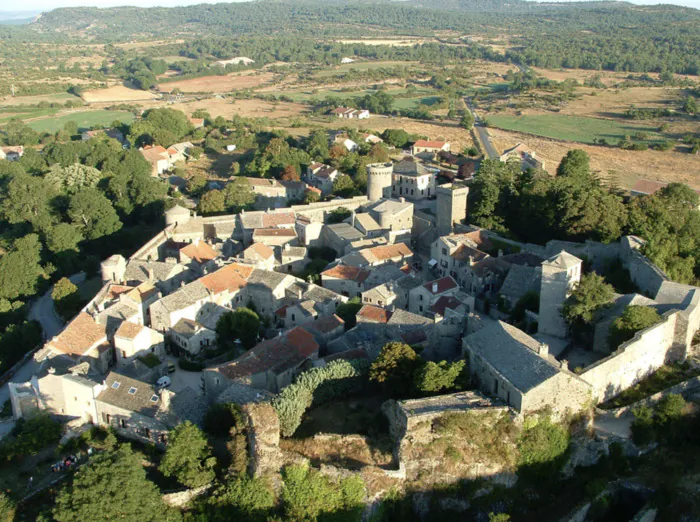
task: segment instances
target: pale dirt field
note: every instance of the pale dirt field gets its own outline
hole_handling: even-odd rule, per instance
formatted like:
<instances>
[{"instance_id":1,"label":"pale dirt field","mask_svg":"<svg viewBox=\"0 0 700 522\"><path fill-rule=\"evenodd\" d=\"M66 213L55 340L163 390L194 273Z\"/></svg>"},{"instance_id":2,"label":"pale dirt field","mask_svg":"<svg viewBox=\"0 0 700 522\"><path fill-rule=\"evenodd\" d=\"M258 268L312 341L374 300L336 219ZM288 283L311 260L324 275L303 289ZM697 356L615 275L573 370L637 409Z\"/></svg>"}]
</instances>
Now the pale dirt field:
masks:
<instances>
[{"instance_id":1,"label":"pale dirt field","mask_svg":"<svg viewBox=\"0 0 700 522\"><path fill-rule=\"evenodd\" d=\"M204 109L213 117L221 116L230 120L234 114L247 118L266 117L273 119L292 118L308 113L308 106L298 103L276 102L268 102L255 99L243 100L219 99L214 98L204 100L180 103L175 103L168 106L174 109L180 110L189 115L197 109Z\"/></svg>"},{"instance_id":2,"label":"pale dirt field","mask_svg":"<svg viewBox=\"0 0 700 522\"><path fill-rule=\"evenodd\" d=\"M580 88L576 91L584 95L579 99L572 101L562 108L561 113L580 116L607 117L622 117L625 111L633 105L639 108L664 108L675 109L681 102L683 91L677 88L657 87L632 87L624 89L616 89L596 90L589 88ZM595 92L596 96L591 96L591 92Z\"/></svg>"},{"instance_id":3,"label":"pale dirt field","mask_svg":"<svg viewBox=\"0 0 700 522\"><path fill-rule=\"evenodd\" d=\"M564 81L568 79L574 79L582 83L587 79L599 75L603 83L608 86L616 84L626 80L631 73L634 77L641 76L642 73L616 72L610 71L602 71L579 69L560 69L552 70L535 67L531 67L534 71L543 77L558 81ZM680 79L689 79L695 81L699 80L697 76L674 74L675 78ZM651 72L646 74L652 78L658 80L660 74Z\"/></svg>"},{"instance_id":4,"label":"pale dirt field","mask_svg":"<svg viewBox=\"0 0 700 522\"><path fill-rule=\"evenodd\" d=\"M555 175L557 166L565 154L572 149L584 149L591 158L591 167L604 178L613 173L617 176L618 182L623 188L630 188L637 179L647 179L665 182L682 182L700 190L700 156L681 152L641 151L626 151L621 149L561 142L545 138L536 137L498 129L488 128L489 132L497 149L501 152L518 144L522 143L537 153L537 157L546 161L546 170Z\"/></svg>"},{"instance_id":5,"label":"pale dirt field","mask_svg":"<svg viewBox=\"0 0 700 522\"><path fill-rule=\"evenodd\" d=\"M354 44L377 45L385 45L395 47L408 46L412 46L417 44L432 43L436 42L437 40L433 38L421 39L406 37L407 38L385 39L357 39L337 40L337 42L344 44Z\"/></svg>"},{"instance_id":6,"label":"pale dirt field","mask_svg":"<svg viewBox=\"0 0 700 522\"><path fill-rule=\"evenodd\" d=\"M256 71L246 71L242 73L238 73L222 76L209 76L165 83L158 86L162 92L172 92L173 89L178 88L183 92L227 92L257 87L274 79L274 73L260 73Z\"/></svg>"},{"instance_id":7,"label":"pale dirt field","mask_svg":"<svg viewBox=\"0 0 700 522\"><path fill-rule=\"evenodd\" d=\"M137 49L144 48L153 47L171 44L183 43L186 40L182 39L176 39L172 40L158 40L137 42L133 42L118 43L113 45L118 48L127 49Z\"/></svg>"},{"instance_id":8,"label":"pale dirt field","mask_svg":"<svg viewBox=\"0 0 700 522\"><path fill-rule=\"evenodd\" d=\"M85 91L82 95L83 100L88 103L128 102L153 100L158 98L154 94L148 91L139 90L130 88L123 85L116 85L103 89L97 89L89 91Z\"/></svg>"},{"instance_id":9,"label":"pale dirt field","mask_svg":"<svg viewBox=\"0 0 700 522\"><path fill-rule=\"evenodd\" d=\"M0 105L16 106L25 105L34 105L45 101L51 103L64 103L69 100L80 100L76 97L67 93L60 93L58 94L48 94L42 95L20 96L12 97L10 96L0 97Z\"/></svg>"}]
</instances>

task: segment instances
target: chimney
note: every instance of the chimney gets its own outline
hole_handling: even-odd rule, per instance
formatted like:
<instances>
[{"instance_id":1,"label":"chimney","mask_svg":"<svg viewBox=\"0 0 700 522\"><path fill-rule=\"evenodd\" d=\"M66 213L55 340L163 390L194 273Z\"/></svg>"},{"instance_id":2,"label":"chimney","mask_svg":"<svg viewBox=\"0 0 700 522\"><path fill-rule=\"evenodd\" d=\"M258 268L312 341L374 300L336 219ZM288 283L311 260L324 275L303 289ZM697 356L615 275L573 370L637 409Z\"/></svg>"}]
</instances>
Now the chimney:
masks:
<instances>
[{"instance_id":1,"label":"chimney","mask_svg":"<svg viewBox=\"0 0 700 522\"><path fill-rule=\"evenodd\" d=\"M285 243L284 248L285 251L289 251L290 249L290 245L289 243Z\"/></svg>"},{"instance_id":2,"label":"chimney","mask_svg":"<svg viewBox=\"0 0 700 522\"><path fill-rule=\"evenodd\" d=\"M271 180L271 186L276 186L277 182L274 178L272 179Z\"/></svg>"},{"instance_id":3,"label":"chimney","mask_svg":"<svg viewBox=\"0 0 700 522\"><path fill-rule=\"evenodd\" d=\"M406 199L405 201L405 197L400 197L399 200L400 203L405 203Z\"/></svg>"},{"instance_id":4,"label":"chimney","mask_svg":"<svg viewBox=\"0 0 700 522\"><path fill-rule=\"evenodd\" d=\"M545 359L547 359L549 354L549 346L545 343L540 343L537 351L539 356Z\"/></svg>"},{"instance_id":5,"label":"chimney","mask_svg":"<svg viewBox=\"0 0 700 522\"><path fill-rule=\"evenodd\" d=\"M200 238L198 237L194 239L194 245L197 246L199 244Z\"/></svg>"},{"instance_id":6,"label":"chimney","mask_svg":"<svg viewBox=\"0 0 700 522\"><path fill-rule=\"evenodd\" d=\"M562 359L560 362L560 368L564 370L569 370L568 363L569 362L565 359Z\"/></svg>"},{"instance_id":7,"label":"chimney","mask_svg":"<svg viewBox=\"0 0 700 522\"><path fill-rule=\"evenodd\" d=\"M438 292L438 283L436 282L435 281L432 285L432 292L433 294L437 294Z\"/></svg>"},{"instance_id":8,"label":"chimney","mask_svg":"<svg viewBox=\"0 0 700 522\"><path fill-rule=\"evenodd\" d=\"M154 278L154 274L153 269L149 266L147 269L148 280L149 282L153 282Z\"/></svg>"},{"instance_id":9,"label":"chimney","mask_svg":"<svg viewBox=\"0 0 700 522\"><path fill-rule=\"evenodd\" d=\"M245 215L245 211L246 210L242 209L241 208L240 215Z\"/></svg>"},{"instance_id":10,"label":"chimney","mask_svg":"<svg viewBox=\"0 0 700 522\"><path fill-rule=\"evenodd\" d=\"M170 407L171 399L171 393L173 393L166 389L160 389L161 408L163 411L167 411Z\"/></svg>"}]
</instances>

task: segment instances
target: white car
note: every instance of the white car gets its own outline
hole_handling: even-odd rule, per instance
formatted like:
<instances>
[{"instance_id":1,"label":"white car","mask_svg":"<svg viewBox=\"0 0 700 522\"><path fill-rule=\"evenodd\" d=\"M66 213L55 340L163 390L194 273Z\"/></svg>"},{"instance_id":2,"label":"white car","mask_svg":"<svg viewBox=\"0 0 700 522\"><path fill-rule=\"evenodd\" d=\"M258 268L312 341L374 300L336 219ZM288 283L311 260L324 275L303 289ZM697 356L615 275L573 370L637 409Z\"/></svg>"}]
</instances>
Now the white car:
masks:
<instances>
[{"instance_id":1,"label":"white car","mask_svg":"<svg viewBox=\"0 0 700 522\"><path fill-rule=\"evenodd\" d=\"M171 384L171 380L169 376L162 376L157 380L156 384L156 388L159 389L166 388L170 386Z\"/></svg>"}]
</instances>

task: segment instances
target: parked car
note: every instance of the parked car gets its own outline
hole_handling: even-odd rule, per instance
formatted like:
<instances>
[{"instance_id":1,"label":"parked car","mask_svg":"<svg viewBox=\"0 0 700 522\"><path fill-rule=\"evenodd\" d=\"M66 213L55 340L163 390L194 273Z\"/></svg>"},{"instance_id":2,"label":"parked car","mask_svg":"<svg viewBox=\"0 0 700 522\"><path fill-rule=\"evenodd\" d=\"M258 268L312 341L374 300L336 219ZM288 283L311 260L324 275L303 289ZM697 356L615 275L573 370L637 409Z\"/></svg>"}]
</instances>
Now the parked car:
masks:
<instances>
[{"instance_id":1,"label":"parked car","mask_svg":"<svg viewBox=\"0 0 700 522\"><path fill-rule=\"evenodd\" d=\"M168 365L168 373L171 374L175 372L176 370L176 366L173 362L169 362Z\"/></svg>"},{"instance_id":2,"label":"parked car","mask_svg":"<svg viewBox=\"0 0 700 522\"><path fill-rule=\"evenodd\" d=\"M158 379L156 383L156 387L157 389L161 389L169 387L171 384L171 380L169 376L163 376Z\"/></svg>"}]
</instances>

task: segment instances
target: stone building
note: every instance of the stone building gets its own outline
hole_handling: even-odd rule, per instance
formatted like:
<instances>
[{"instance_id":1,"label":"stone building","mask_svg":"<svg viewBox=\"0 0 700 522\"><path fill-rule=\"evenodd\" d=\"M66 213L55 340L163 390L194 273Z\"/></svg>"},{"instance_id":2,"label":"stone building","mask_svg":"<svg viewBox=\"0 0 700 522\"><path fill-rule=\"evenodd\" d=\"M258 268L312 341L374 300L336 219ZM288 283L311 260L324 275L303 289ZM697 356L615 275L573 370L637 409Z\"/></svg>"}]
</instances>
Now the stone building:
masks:
<instances>
[{"instance_id":1,"label":"stone building","mask_svg":"<svg viewBox=\"0 0 700 522\"><path fill-rule=\"evenodd\" d=\"M323 287L331 290L334 292L351 298L360 296L363 289L364 282L369 275L369 271L363 268L339 264L332 268L325 271L321 274L321 279Z\"/></svg>"},{"instance_id":2,"label":"stone building","mask_svg":"<svg viewBox=\"0 0 700 522\"><path fill-rule=\"evenodd\" d=\"M260 343L237 359L217 366L208 368L203 372L202 377L207 397L213 398L219 395L232 383L245 384L249 386L274 393L278 393L283 388L292 382L293 378L300 372L307 361L312 361L318 358L319 345L312 334L301 327L296 327L274 338Z\"/></svg>"},{"instance_id":3,"label":"stone building","mask_svg":"<svg viewBox=\"0 0 700 522\"><path fill-rule=\"evenodd\" d=\"M413 259L413 253L409 247L403 243L395 243L397 244L384 245L358 250L345 255L340 260L340 264L345 265L365 268L376 267L391 264L401 267L407 264L410 265Z\"/></svg>"},{"instance_id":4,"label":"stone building","mask_svg":"<svg viewBox=\"0 0 700 522\"><path fill-rule=\"evenodd\" d=\"M563 251L542 263L542 272L540 296L540 304L538 329L539 333L564 338L567 334L567 325L561 313L564 303L580 280L582 268L582 260L564 251Z\"/></svg>"},{"instance_id":5,"label":"stone building","mask_svg":"<svg viewBox=\"0 0 700 522\"><path fill-rule=\"evenodd\" d=\"M459 289L459 286L453 278L449 276L436 280L432 281L416 287L410 291L409 300L409 310L415 314L423 314L428 312L436 301L442 296L455 294Z\"/></svg>"},{"instance_id":6,"label":"stone building","mask_svg":"<svg viewBox=\"0 0 700 522\"><path fill-rule=\"evenodd\" d=\"M212 329L208 328L199 322L185 318L181 318L169 331L169 339L179 348L192 355L197 355L203 350L216 347L216 332Z\"/></svg>"},{"instance_id":7,"label":"stone building","mask_svg":"<svg viewBox=\"0 0 700 522\"><path fill-rule=\"evenodd\" d=\"M380 163L370 164L366 166L367 174L367 192L369 201L377 201L391 196L392 190L392 177L394 165L390 162L385 163Z\"/></svg>"},{"instance_id":8,"label":"stone building","mask_svg":"<svg viewBox=\"0 0 700 522\"><path fill-rule=\"evenodd\" d=\"M275 254L272 248L262 243L253 243L252 245L242 252L242 258L243 262L250 264L256 268L267 270L273 270L275 266Z\"/></svg>"},{"instance_id":9,"label":"stone building","mask_svg":"<svg viewBox=\"0 0 700 522\"><path fill-rule=\"evenodd\" d=\"M146 356L149 354L155 355L158 359L162 359L165 354L164 338L162 334L146 326L125 321L120 326L116 331L113 339L118 366L125 366L131 364L135 358Z\"/></svg>"},{"instance_id":10,"label":"stone building","mask_svg":"<svg viewBox=\"0 0 700 522\"><path fill-rule=\"evenodd\" d=\"M467 216L467 200L469 189L467 186L455 184L445 184L437 187L436 191L437 197L437 206L436 231L438 236L448 235L452 233L455 225L464 221Z\"/></svg>"},{"instance_id":11,"label":"stone building","mask_svg":"<svg viewBox=\"0 0 700 522\"><path fill-rule=\"evenodd\" d=\"M464 338L463 347L469 362L470 371L476 380L480 389L493 397L499 398L520 414L525 415L550 408L556 414L563 414L567 411L576 413L589 404L592 396L590 385L559 363L549 355L548 347L513 326L503 322L485 319L482 328Z\"/></svg>"},{"instance_id":12,"label":"stone building","mask_svg":"<svg viewBox=\"0 0 700 522\"><path fill-rule=\"evenodd\" d=\"M408 157L396 164L393 169L392 186L392 195L396 197L403 197L407 199L416 201L423 200L435 197L436 193L436 177L435 173L429 170L420 162L414 158Z\"/></svg>"}]
</instances>

